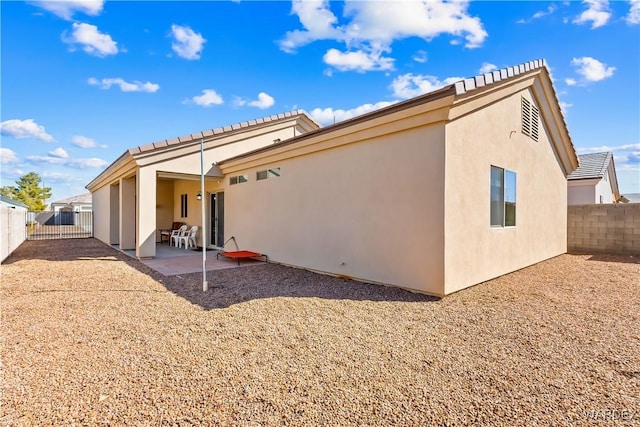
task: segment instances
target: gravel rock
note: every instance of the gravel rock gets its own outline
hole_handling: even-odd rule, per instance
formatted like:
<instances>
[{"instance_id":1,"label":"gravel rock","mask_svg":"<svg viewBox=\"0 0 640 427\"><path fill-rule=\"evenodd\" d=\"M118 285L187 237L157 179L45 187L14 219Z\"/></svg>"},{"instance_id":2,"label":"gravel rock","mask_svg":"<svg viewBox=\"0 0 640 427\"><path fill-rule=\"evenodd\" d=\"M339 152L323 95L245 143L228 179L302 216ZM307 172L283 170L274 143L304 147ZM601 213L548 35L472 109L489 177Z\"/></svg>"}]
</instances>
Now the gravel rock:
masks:
<instances>
[{"instance_id":1,"label":"gravel rock","mask_svg":"<svg viewBox=\"0 0 640 427\"><path fill-rule=\"evenodd\" d=\"M210 291L202 293L200 274L165 277L94 239L25 242L0 268L2 425L478 425L534 425L640 424L640 257L617 255L563 255L440 299L393 288L361 283L273 264L227 269L209 273Z\"/></svg>"}]
</instances>

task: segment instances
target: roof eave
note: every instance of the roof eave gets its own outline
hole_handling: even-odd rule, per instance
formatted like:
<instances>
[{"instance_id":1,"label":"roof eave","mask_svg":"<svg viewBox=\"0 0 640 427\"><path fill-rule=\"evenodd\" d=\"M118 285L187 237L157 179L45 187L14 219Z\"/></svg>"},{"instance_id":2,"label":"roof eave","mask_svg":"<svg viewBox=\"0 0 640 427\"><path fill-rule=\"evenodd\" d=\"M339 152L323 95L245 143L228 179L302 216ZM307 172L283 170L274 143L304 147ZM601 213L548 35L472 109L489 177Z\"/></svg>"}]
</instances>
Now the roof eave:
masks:
<instances>
[{"instance_id":1,"label":"roof eave","mask_svg":"<svg viewBox=\"0 0 640 427\"><path fill-rule=\"evenodd\" d=\"M135 163L135 160L132 155L131 150L127 150L113 162L96 177L84 187L91 192L93 192L104 185L101 185L106 181L112 176L117 176L119 172L126 166L131 163Z\"/></svg>"},{"instance_id":2,"label":"roof eave","mask_svg":"<svg viewBox=\"0 0 640 427\"><path fill-rule=\"evenodd\" d=\"M614 158L612 153L610 153L610 159L609 163L610 167L607 168L607 172L609 175L609 180L611 184L614 195L617 201L622 197L619 190L617 178L617 174L615 170L615 165Z\"/></svg>"},{"instance_id":3,"label":"roof eave","mask_svg":"<svg viewBox=\"0 0 640 427\"><path fill-rule=\"evenodd\" d=\"M455 85L452 84L432 92L373 111L365 114L330 125L278 143L278 144L261 148L222 160L218 164L223 165L268 151L279 148L298 143L302 141L339 131L349 127L357 125L366 122L416 106L444 98L448 96L453 97L455 94Z\"/></svg>"}]
</instances>

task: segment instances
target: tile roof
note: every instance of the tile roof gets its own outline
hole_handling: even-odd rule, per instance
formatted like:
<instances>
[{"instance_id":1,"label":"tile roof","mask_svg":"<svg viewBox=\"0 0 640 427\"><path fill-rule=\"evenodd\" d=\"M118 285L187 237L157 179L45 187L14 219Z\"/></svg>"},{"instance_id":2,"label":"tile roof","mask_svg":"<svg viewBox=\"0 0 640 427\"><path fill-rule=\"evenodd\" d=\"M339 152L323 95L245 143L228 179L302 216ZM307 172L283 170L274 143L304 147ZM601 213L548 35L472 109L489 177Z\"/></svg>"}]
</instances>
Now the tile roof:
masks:
<instances>
[{"instance_id":1,"label":"tile roof","mask_svg":"<svg viewBox=\"0 0 640 427\"><path fill-rule=\"evenodd\" d=\"M613 156L611 152L603 152L599 153L595 153L579 155L579 167L566 178L569 180L589 179L596 178L602 178L606 172Z\"/></svg>"},{"instance_id":2,"label":"tile roof","mask_svg":"<svg viewBox=\"0 0 640 427\"><path fill-rule=\"evenodd\" d=\"M373 111L327 126L318 129L290 139L280 144L261 148L226 159L217 163L222 164L259 153L275 149L287 145L294 144L302 140L369 120L421 104L443 97L452 95L459 96L490 86L539 69L546 69L549 74L547 62L544 58L535 60L504 68L480 75L460 80L451 84L413 98L392 104L386 107ZM554 98L549 101L554 102L570 143L574 158L576 158L573 143L569 134L568 127L554 89L550 95Z\"/></svg>"},{"instance_id":3,"label":"tile roof","mask_svg":"<svg viewBox=\"0 0 640 427\"><path fill-rule=\"evenodd\" d=\"M294 110L265 117L228 125L214 129L206 130L200 132L169 139L135 147L128 150L129 154L135 154L152 151L157 149L200 140L202 138L210 140L213 136L218 137L241 130L245 130L252 127L293 117L304 115L320 127L316 122L302 110Z\"/></svg>"},{"instance_id":4,"label":"tile roof","mask_svg":"<svg viewBox=\"0 0 640 427\"><path fill-rule=\"evenodd\" d=\"M68 198L59 200L54 202L51 202L51 204L61 204L84 203L92 203L92 197L91 193L85 193L85 194L73 196Z\"/></svg>"},{"instance_id":5,"label":"tile roof","mask_svg":"<svg viewBox=\"0 0 640 427\"><path fill-rule=\"evenodd\" d=\"M454 83L456 94L460 95L490 84L496 83L503 80L540 68L546 67L546 61L542 59L535 60L497 70L473 77L464 79Z\"/></svg>"}]
</instances>

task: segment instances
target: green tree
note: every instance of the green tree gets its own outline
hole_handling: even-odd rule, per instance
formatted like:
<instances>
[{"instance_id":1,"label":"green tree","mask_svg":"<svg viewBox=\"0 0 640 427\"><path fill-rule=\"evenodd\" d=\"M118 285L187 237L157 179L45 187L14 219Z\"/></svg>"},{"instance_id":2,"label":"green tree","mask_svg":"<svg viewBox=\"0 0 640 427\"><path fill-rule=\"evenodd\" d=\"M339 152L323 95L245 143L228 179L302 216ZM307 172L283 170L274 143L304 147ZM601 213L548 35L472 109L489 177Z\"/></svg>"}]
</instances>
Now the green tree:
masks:
<instances>
[{"instance_id":1,"label":"green tree","mask_svg":"<svg viewBox=\"0 0 640 427\"><path fill-rule=\"evenodd\" d=\"M30 172L20 177L16 182L16 186L5 186L0 189L0 194L25 204L29 210L38 212L43 211L47 207L46 200L51 197L51 187L41 187L42 179L36 172Z\"/></svg>"}]
</instances>

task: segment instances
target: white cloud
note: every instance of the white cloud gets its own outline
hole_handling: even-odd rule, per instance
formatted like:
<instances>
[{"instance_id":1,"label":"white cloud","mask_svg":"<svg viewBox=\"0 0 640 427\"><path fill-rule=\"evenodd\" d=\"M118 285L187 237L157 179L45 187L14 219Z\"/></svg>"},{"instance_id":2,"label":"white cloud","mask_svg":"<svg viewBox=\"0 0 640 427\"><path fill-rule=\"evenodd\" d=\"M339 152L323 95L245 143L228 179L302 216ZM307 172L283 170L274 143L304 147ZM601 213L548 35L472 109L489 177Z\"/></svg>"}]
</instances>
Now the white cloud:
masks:
<instances>
[{"instance_id":1,"label":"white cloud","mask_svg":"<svg viewBox=\"0 0 640 427\"><path fill-rule=\"evenodd\" d=\"M515 22L519 24L524 24L529 23L536 19L539 19L545 16L551 15L553 13L557 10L557 6L554 4L550 4L546 10L536 12L528 19L519 19L519 20Z\"/></svg>"},{"instance_id":2,"label":"white cloud","mask_svg":"<svg viewBox=\"0 0 640 427\"><path fill-rule=\"evenodd\" d=\"M104 0L43 0L41 1L32 1L31 3L56 15L57 16L66 20L71 20L76 12L87 14L85 15L95 16L99 15L102 11L104 4Z\"/></svg>"},{"instance_id":3,"label":"white cloud","mask_svg":"<svg viewBox=\"0 0 640 427\"><path fill-rule=\"evenodd\" d=\"M566 102L561 101L560 100L559 105L563 114L566 116L568 112L568 109L574 105Z\"/></svg>"},{"instance_id":4,"label":"white cloud","mask_svg":"<svg viewBox=\"0 0 640 427\"><path fill-rule=\"evenodd\" d=\"M171 27L171 32L174 39L172 46L173 51L180 57L190 60L195 60L200 59L200 55L206 40L202 35L193 31L190 27L173 24Z\"/></svg>"},{"instance_id":5,"label":"white cloud","mask_svg":"<svg viewBox=\"0 0 640 427\"><path fill-rule=\"evenodd\" d=\"M640 150L640 142L635 144L626 144L615 146L601 145L603 146L577 148L576 151L581 154L605 152L629 151L636 150Z\"/></svg>"},{"instance_id":6,"label":"white cloud","mask_svg":"<svg viewBox=\"0 0 640 427\"><path fill-rule=\"evenodd\" d=\"M629 170L640 170L640 151L633 151L620 155L614 155L614 161L616 166L616 170L619 171L620 169ZM640 176L640 175L636 175L636 181Z\"/></svg>"},{"instance_id":7,"label":"white cloud","mask_svg":"<svg viewBox=\"0 0 640 427\"><path fill-rule=\"evenodd\" d=\"M89 54L100 57L117 54L119 51L117 44L108 34L102 33L98 30L97 26L84 23L72 23L72 32L69 37L64 32L62 39L65 43L72 45L78 45L82 46L82 50Z\"/></svg>"},{"instance_id":8,"label":"white cloud","mask_svg":"<svg viewBox=\"0 0 640 427\"><path fill-rule=\"evenodd\" d=\"M344 12L345 16L353 16L353 20L348 25L345 30L347 40L364 40L374 42L389 43L396 39L412 37L419 37L429 40L441 34L448 34L458 37L464 37L468 48L479 47L484 41L487 35L479 18L470 16L467 12L468 2L418 1L396 2L365 2L357 0L346 2Z\"/></svg>"},{"instance_id":9,"label":"white cloud","mask_svg":"<svg viewBox=\"0 0 640 427\"><path fill-rule=\"evenodd\" d=\"M98 146L95 140L94 139L79 135L72 136L71 143L74 145L81 148L94 148ZM107 148L107 146L105 145L100 145L100 148Z\"/></svg>"},{"instance_id":10,"label":"white cloud","mask_svg":"<svg viewBox=\"0 0 640 427\"><path fill-rule=\"evenodd\" d=\"M53 142L55 138L46 132L45 127L38 124L32 119L21 120L15 119L11 119L0 123L0 134L10 136L18 139L33 138L48 142Z\"/></svg>"},{"instance_id":11,"label":"white cloud","mask_svg":"<svg viewBox=\"0 0 640 427\"><path fill-rule=\"evenodd\" d=\"M114 85L118 86L122 92L141 92L154 93L161 87L159 85L148 81L144 83L139 81L128 82L121 78L109 78L97 79L92 77L88 79L88 84L95 86L98 86L102 89L110 89Z\"/></svg>"},{"instance_id":12,"label":"white cloud","mask_svg":"<svg viewBox=\"0 0 640 427\"><path fill-rule=\"evenodd\" d=\"M260 109L265 109L270 107L274 105L275 103L275 99L266 93L261 91L258 95L258 99L253 101L248 102L248 105L251 106L256 107Z\"/></svg>"},{"instance_id":13,"label":"white cloud","mask_svg":"<svg viewBox=\"0 0 640 427\"><path fill-rule=\"evenodd\" d=\"M109 163L104 160L97 158L80 158L74 159L74 158L54 156L50 152L48 156L40 156L34 155L25 157L29 162L35 164L43 164L63 165L68 167L77 169L98 168L105 166Z\"/></svg>"},{"instance_id":14,"label":"white cloud","mask_svg":"<svg viewBox=\"0 0 640 427\"><path fill-rule=\"evenodd\" d=\"M479 74L483 74L491 72L498 69L498 67L494 64L486 62L484 62L479 70Z\"/></svg>"},{"instance_id":15,"label":"white cloud","mask_svg":"<svg viewBox=\"0 0 640 427\"><path fill-rule=\"evenodd\" d=\"M411 58L415 61L419 63L426 63L428 58L427 53L427 52L423 50L419 50L414 54L415 55Z\"/></svg>"},{"instance_id":16,"label":"white cloud","mask_svg":"<svg viewBox=\"0 0 640 427\"><path fill-rule=\"evenodd\" d=\"M237 107L241 107L247 105L263 109L269 108L275 104L275 99L269 95L264 92L260 92L257 99L252 101L250 100L244 99L240 97L235 97L233 104Z\"/></svg>"},{"instance_id":17,"label":"white cloud","mask_svg":"<svg viewBox=\"0 0 640 427\"><path fill-rule=\"evenodd\" d=\"M582 3L588 7L579 16L575 18L573 22L579 24L583 24L591 22L591 29L599 28L607 24L611 16L611 13L609 9L609 0L584 0Z\"/></svg>"},{"instance_id":18,"label":"white cloud","mask_svg":"<svg viewBox=\"0 0 640 427\"><path fill-rule=\"evenodd\" d=\"M204 107L208 107L212 105L219 105L224 103L222 96L218 94L215 90L211 89L205 89L202 91L202 95L192 97L190 100L186 100L182 103L187 103L192 102L197 105L203 106Z\"/></svg>"},{"instance_id":19,"label":"white cloud","mask_svg":"<svg viewBox=\"0 0 640 427\"><path fill-rule=\"evenodd\" d=\"M389 70L393 69L394 59L382 56L383 51L366 51L362 50L358 51L342 52L333 48L327 51L323 58L324 62L340 71L352 71L362 72L376 70Z\"/></svg>"},{"instance_id":20,"label":"white cloud","mask_svg":"<svg viewBox=\"0 0 640 427\"><path fill-rule=\"evenodd\" d=\"M631 163L635 164L640 165L640 151L633 151L627 155L626 163Z\"/></svg>"},{"instance_id":21,"label":"white cloud","mask_svg":"<svg viewBox=\"0 0 640 427\"><path fill-rule=\"evenodd\" d=\"M100 168L105 166L109 163L103 159L97 158L80 158L78 159L70 159L66 164L70 167L82 169L89 168Z\"/></svg>"},{"instance_id":22,"label":"white cloud","mask_svg":"<svg viewBox=\"0 0 640 427\"><path fill-rule=\"evenodd\" d=\"M640 0L631 0L629 1L630 5L630 8L628 13L625 19L628 24L640 24Z\"/></svg>"},{"instance_id":23,"label":"white cloud","mask_svg":"<svg viewBox=\"0 0 640 427\"><path fill-rule=\"evenodd\" d=\"M616 69L615 67L610 67L594 58L590 57L572 58L572 65L577 66L576 72L583 77L583 80L588 83L600 81L605 79L611 77Z\"/></svg>"},{"instance_id":24,"label":"white cloud","mask_svg":"<svg viewBox=\"0 0 640 427\"><path fill-rule=\"evenodd\" d=\"M61 147L59 147L49 152L48 153L49 156L63 159L67 159L69 156L67 152Z\"/></svg>"},{"instance_id":25,"label":"white cloud","mask_svg":"<svg viewBox=\"0 0 640 427\"><path fill-rule=\"evenodd\" d=\"M13 150L6 148L0 148L0 164L6 165L8 164L17 163L20 161L19 160L16 154Z\"/></svg>"},{"instance_id":26,"label":"white cloud","mask_svg":"<svg viewBox=\"0 0 640 427\"><path fill-rule=\"evenodd\" d=\"M288 31L280 42L280 49L291 54L298 48L318 40L334 40L345 44L347 52L341 52L337 49L330 49L324 56L324 61L342 71L390 70L393 66L393 59L382 55L391 52L390 47L395 40L413 37L419 37L428 41L442 34L449 34L457 39L464 38L467 48L480 47L488 35L479 18L470 16L467 12L468 2L464 1L454 2L433 1L429 0L393 2L346 0L344 7L344 17L347 22L339 26L338 19L330 9L329 0L315 1L293 0L292 13L298 16L303 29Z\"/></svg>"},{"instance_id":27,"label":"white cloud","mask_svg":"<svg viewBox=\"0 0 640 427\"><path fill-rule=\"evenodd\" d=\"M4 165L2 168L2 179L5 180L11 180L16 179L23 176L26 172L22 169L19 167L14 167L11 165Z\"/></svg>"},{"instance_id":28,"label":"white cloud","mask_svg":"<svg viewBox=\"0 0 640 427\"><path fill-rule=\"evenodd\" d=\"M438 80L436 77L427 75L415 75L411 73L398 76L394 79L391 85L394 96L402 99L406 99L418 96L433 91L463 79L459 77L450 77L446 78L442 81Z\"/></svg>"},{"instance_id":29,"label":"white cloud","mask_svg":"<svg viewBox=\"0 0 640 427\"><path fill-rule=\"evenodd\" d=\"M547 9L546 11L539 11L535 13L532 17L534 19L538 19L545 16L549 15L553 13L557 10L557 6L555 4L551 4Z\"/></svg>"},{"instance_id":30,"label":"white cloud","mask_svg":"<svg viewBox=\"0 0 640 427\"><path fill-rule=\"evenodd\" d=\"M296 14L305 30L296 30L287 32L285 38L279 43L282 50L288 53L293 53L298 47L303 46L316 40L331 39L340 40L343 36L341 30L333 26L337 23L337 18L329 9L329 0L311 1L292 0L292 14Z\"/></svg>"},{"instance_id":31,"label":"white cloud","mask_svg":"<svg viewBox=\"0 0 640 427\"><path fill-rule=\"evenodd\" d=\"M59 157L47 156L32 155L26 157L27 160L32 163L41 163L54 164L61 165L66 163L67 159L64 159Z\"/></svg>"},{"instance_id":32,"label":"white cloud","mask_svg":"<svg viewBox=\"0 0 640 427\"><path fill-rule=\"evenodd\" d=\"M54 182L58 181L61 182L65 182L73 180L77 180L78 178L68 173L67 173L45 171L41 174L43 178L49 178L46 180L50 182Z\"/></svg>"},{"instance_id":33,"label":"white cloud","mask_svg":"<svg viewBox=\"0 0 640 427\"><path fill-rule=\"evenodd\" d=\"M311 117L319 123L325 125L336 123L342 121L373 111L389 106L397 102L398 101L382 101L374 104L365 104L348 110L328 108L320 109L322 108L315 108L310 113Z\"/></svg>"},{"instance_id":34,"label":"white cloud","mask_svg":"<svg viewBox=\"0 0 640 427\"><path fill-rule=\"evenodd\" d=\"M577 81L575 79L571 78L566 78L565 81L566 84L570 86L573 86L577 84Z\"/></svg>"}]
</instances>

